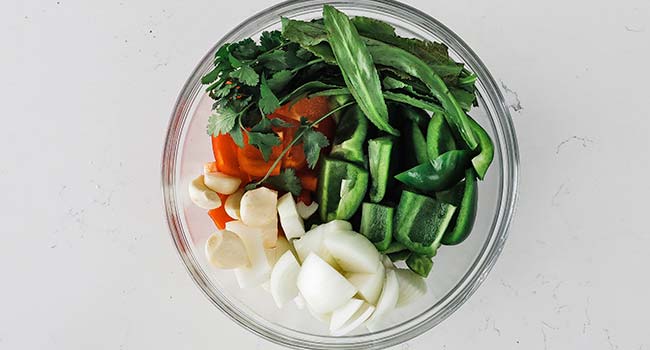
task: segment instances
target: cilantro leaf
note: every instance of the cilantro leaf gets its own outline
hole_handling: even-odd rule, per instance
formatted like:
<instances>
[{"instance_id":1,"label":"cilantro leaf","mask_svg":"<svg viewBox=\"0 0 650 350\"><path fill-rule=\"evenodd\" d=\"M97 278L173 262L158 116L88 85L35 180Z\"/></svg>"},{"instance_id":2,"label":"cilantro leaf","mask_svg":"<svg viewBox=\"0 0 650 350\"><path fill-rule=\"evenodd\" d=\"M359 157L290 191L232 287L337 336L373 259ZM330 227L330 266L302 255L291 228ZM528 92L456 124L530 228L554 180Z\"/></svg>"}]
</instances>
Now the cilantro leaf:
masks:
<instances>
[{"instance_id":1,"label":"cilantro leaf","mask_svg":"<svg viewBox=\"0 0 650 350\"><path fill-rule=\"evenodd\" d=\"M268 162L272 153L272 148L281 144L280 138L274 133L268 133L256 132L252 131L248 133L248 140L249 144L254 146L259 149L262 154L264 161Z\"/></svg>"},{"instance_id":2,"label":"cilantro leaf","mask_svg":"<svg viewBox=\"0 0 650 350\"><path fill-rule=\"evenodd\" d=\"M230 51L236 58L244 60L248 60L255 59L259 52L257 44L251 38L247 38L237 43L231 45Z\"/></svg>"},{"instance_id":3,"label":"cilantro leaf","mask_svg":"<svg viewBox=\"0 0 650 350\"><path fill-rule=\"evenodd\" d=\"M320 154L321 149L325 147L329 146L329 142L326 136L320 132L315 130L310 126L302 126L302 139L305 157L309 168L314 169L318 161Z\"/></svg>"},{"instance_id":4,"label":"cilantro leaf","mask_svg":"<svg viewBox=\"0 0 650 350\"><path fill-rule=\"evenodd\" d=\"M282 171L279 175L270 177L262 183L268 185L272 187L277 190L290 192L295 196L299 196L302 190L302 186L300 180L296 175L294 169L289 168Z\"/></svg>"},{"instance_id":5,"label":"cilantro leaf","mask_svg":"<svg viewBox=\"0 0 650 350\"><path fill-rule=\"evenodd\" d=\"M275 48L283 44L283 39L280 31L275 30L270 32L265 31L261 34L260 41L261 46L264 51L267 51Z\"/></svg>"},{"instance_id":6,"label":"cilantro leaf","mask_svg":"<svg viewBox=\"0 0 650 350\"><path fill-rule=\"evenodd\" d=\"M225 134L230 132L233 128L237 120L239 114L231 108L227 107L214 112L209 116L208 123L207 131L208 135L217 136L221 134Z\"/></svg>"},{"instance_id":7,"label":"cilantro leaf","mask_svg":"<svg viewBox=\"0 0 650 350\"><path fill-rule=\"evenodd\" d=\"M256 86L259 82L259 76L257 72L249 65L242 65L240 68L230 73L230 77L237 79L242 83L249 86Z\"/></svg>"},{"instance_id":8,"label":"cilantro leaf","mask_svg":"<svg viewBox=\"0 0 650 350\"><path fill-rule=\"evenodd\" d=\"M263 66L271 71L278 71L289 68L288 61L287 63L288 57L287 52L279 49L275 49L277 50L270 51L259 56L258 60Z\"/></svg>"},{"instance_id":9,"label":"cilantro leaf","mask_svg":"<svg viewBox=\"0 0 650 350\"><path fill-rule=\"evenodd\" d=\"M235 125L229 132L229 134L232 138L235 143L239 148L243 148L245 146L244 144L244 140L242 130L240 126L239 125Z\"/></svg>"},{"instance_id":10,"label":"cilantro leaf","mask_svg":"<svg viewBox=\"0 0 650 350\"><path fill-rule=\"evenodd\" d=\"M290 80L294 77L295 73L289 70L282 70L273 74L270 79L268 79L267 83L271 90L275 93L279 92L288 84Z\"/></svg>"},{"instance_id":11,"label":"cilantro leaf","mask_svg":"<svg viewBox=\"0 0 650 350\"><path fill-rule=\"evenodd\" d=\"M270 88L267 83L266 78L263 78L260 87L260 98L258 104L262 112L266 115L270 114L280 107L280 103L278 99Z\"/></svg>"}]
</instances>

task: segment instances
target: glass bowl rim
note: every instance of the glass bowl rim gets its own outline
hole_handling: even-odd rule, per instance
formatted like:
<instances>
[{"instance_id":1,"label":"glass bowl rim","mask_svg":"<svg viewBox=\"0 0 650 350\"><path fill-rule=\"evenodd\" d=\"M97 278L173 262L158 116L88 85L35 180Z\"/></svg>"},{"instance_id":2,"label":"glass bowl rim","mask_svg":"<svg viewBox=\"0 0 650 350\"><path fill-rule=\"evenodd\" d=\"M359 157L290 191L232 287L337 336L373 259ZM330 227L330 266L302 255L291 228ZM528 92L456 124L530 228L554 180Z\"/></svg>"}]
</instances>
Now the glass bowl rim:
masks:
<instances>
[{"instance_id":1,"label":"glass bowl rim","mask_svg":"<svg viewBox=\"0 0 650 350\"><path fill-rule=\"evenodd\" d=\"M281 345L298 349L386 348L409 340L431 329L448 317L467 301L483 282L494 265L504 246L515 210L517 198L519 153L516 136L509 109L496 82L481 60L461 38L440 22L420 10L393 0L355 0L349 1L305 0L289 0L267 8L248 18L222 37L203 57L183 86L175 103L166 134L161 163L163 200L170 233L180 258L194 281L211 302L233 321L260 337ZM195 95L201 87L199 78L204 74L214 52L238 32L258 22L262 22L271 14L276 15L291 9L295 11L320 6L326 3L347 7L352 6L361 10L368 10L374 5L372 12L379 13L388 10L394 11L389 15L418 25L423 29L438 36L469 65L483 86L495 111L490 117L501 147L502 169L497 217L493 224L487 241L471 267L451 291L430 309L403 323L377 332L355 336L337 337L321 336L304 333L276 325L280 329L258 323L239 314L237 307L211 289L205 275L192 255L187 253L188 243L181 223L175 190L176 182L176 166L178 151L189 109L186 97ZM440 304L438 311L433 308Z\"/></svg>"}]
</instances>

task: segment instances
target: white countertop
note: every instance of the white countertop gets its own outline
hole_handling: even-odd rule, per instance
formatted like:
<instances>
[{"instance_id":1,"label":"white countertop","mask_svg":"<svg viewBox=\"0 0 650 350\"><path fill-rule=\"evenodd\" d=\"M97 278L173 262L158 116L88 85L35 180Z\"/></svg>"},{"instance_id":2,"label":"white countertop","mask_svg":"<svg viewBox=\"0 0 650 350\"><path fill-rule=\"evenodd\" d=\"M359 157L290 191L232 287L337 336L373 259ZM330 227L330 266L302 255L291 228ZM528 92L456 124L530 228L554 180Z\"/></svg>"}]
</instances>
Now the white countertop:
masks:
<instances>
[{"instance_id":1,"label":"white countertop","mask_svg":"<svg viewBox=\"0 0 650 350\"><path fill-rule=\"evenodd\" d=\"M159 183L160 153L170 111L182 84L201 57L224 32L269 3L262 0L238 2L161 0L157 1L5 0L0 5L0 88L3 104L0 132L0 349L279 349L240 328L211 306L191 280L174 251L163 216ZM438 328L396 349L534 349L648 350L650 235L647 222L649 189L650 118L648 111L650 72L643 65L650 61L650 4L647 0L593 1L548 0L544 1L411 1L406 1L440 19L469 43L501 82L512 106L521 152L521 181L519 207L504 252L491 274L472 299Z\"/></svg>"}]
</instances>

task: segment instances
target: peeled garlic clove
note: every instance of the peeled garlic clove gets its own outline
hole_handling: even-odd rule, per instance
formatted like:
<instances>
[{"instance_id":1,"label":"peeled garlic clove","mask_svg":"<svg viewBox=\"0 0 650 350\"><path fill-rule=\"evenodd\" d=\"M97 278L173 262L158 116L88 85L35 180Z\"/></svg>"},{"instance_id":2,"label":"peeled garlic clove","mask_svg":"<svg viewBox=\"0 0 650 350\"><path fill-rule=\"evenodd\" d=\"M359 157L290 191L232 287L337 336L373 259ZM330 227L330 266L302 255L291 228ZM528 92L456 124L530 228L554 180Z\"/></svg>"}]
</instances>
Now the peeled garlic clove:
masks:
<instances>
[{"instance_id":1,"label":"peeled garlic clove","mask_svg":"<svg viewBox=\"0 0 650 350\"><path fill-rule=\"evenodd\" d=\"M238 220L240 219L240 205L242 197L245 191L244 189L240 189L229 196L224 204L226 213L232 218Z\"/></svg>"},{"instance_id":2,"label":"peeled garlic clove","mask_svg":"<svg viewBox=\"0 0 650 350\"><path fill-rule=\"evenodd\" d=\"M229 195L237 191L241 183L241 178L234 177L218 172L206 172L204 175L204 182L207 187L212 190L218 193L222 194Z\"/></svg>"},{"instance_id":3,"label":"peeled garlic clove","mask_svg":"<svg viewBox=\"0 0 650 350\"><path fill-rule=\"evenodd\" d=\"M221 206L222 204L221 200L217 193L211 190L205 185L204 181L204 177L205 176L201 175L190 182L189 187L189 194L190 198L193 203L201 208L209 210L217 208Z\"/></svg>"},{"instance_id":4,"label":"peeled garlic clove","mask_svg":"<svg viewBox=\"0 0 650 350\"><path fill-rule=\"evenodd\" d=\"M240 214L242 222L248 226L257 227L266 227L277 221L277 192L264 187L262 187L245 192L242 197L240 204Z\"/></svg>"},{"instance_id":5,"label":"peeled garlic clove","mask_svg":"<svg viewBox=\"0 0 650 350\"><path fill-rule=\"evenodd\" d=\"M225 269L232 269L247 266L249 263L248 254L245 245L239 236L229 231L220 231L210 236L207 241L205 247L206 256L209 262L215 267Z\"/></svg>"}]
</instances>

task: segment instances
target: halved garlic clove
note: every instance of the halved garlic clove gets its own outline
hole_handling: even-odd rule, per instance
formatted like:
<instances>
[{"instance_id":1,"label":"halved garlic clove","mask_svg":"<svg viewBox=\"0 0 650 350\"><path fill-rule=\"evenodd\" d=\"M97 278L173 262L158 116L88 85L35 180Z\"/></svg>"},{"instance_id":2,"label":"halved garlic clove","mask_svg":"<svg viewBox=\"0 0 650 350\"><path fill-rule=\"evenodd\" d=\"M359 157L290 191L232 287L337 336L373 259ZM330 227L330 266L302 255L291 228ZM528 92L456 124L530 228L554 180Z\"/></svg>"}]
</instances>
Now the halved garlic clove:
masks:
<instances>
[{"instance_id":1,"label":"halved garlic clove","mask_svg":"<svg viewBox=\"0 0 650 350\"><path fill-rule=\"evenodd\" d=\"M290 239L302 237L305 233L304 224L302 219L298 214L294 200L291 193L287 193L278 200L277 206L277 210L280 217L280 222L286 237Z\"/></svg>"}]
</instances>

